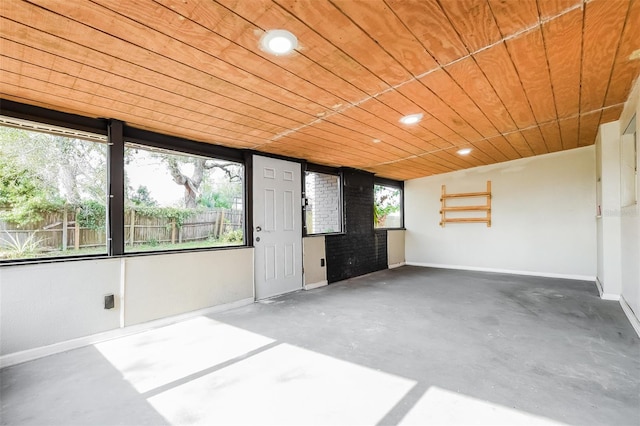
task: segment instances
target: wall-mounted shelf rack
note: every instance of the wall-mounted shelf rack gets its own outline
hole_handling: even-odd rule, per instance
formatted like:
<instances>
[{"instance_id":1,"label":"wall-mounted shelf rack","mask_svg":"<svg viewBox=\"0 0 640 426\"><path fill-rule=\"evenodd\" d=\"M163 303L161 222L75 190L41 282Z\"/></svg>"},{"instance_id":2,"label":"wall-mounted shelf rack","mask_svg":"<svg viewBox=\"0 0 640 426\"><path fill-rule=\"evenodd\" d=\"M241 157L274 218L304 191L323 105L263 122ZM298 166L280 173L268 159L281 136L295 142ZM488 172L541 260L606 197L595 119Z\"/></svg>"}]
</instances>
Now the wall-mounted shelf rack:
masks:
<instances>
[{"instance_id":1,"label":"wall-mounted shelf rack","mask_svg":"<svg viewBox=\"0 0 640 426\"><path fill-rule=\"evenodd\" d=\"M446 193L446 185L442 185L441 196L441 208L440 212L441 216L440 226L444 227L446 223L486 223L487 227L491 227L491 181L487 181L486 187L486 191L482 192L457 193L449 194ZM466 198L477 198L480 197L486 197L486 205L448 206L447 205L447 199ZM487 213L484 217L447 217L447 212L476 212L474 211Z\"/></svg>"}]
</instances>

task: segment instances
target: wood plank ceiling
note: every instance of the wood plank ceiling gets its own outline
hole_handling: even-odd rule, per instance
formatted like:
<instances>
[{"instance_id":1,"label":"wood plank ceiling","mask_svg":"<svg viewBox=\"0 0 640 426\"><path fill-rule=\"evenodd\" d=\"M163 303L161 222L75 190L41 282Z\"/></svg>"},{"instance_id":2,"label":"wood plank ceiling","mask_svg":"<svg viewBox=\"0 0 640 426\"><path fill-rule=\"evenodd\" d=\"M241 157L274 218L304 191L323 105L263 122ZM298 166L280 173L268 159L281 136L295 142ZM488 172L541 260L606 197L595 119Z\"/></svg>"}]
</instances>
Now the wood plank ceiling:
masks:
<instances>
[{"instance_id":1,"label":"wood plank ceiling","mask_svg":"<svg viewBox=\"0 0 640 426\"><path fill-rule=\"evenodd\" d=\"M210 143L301 158L320 164L360 168L384 177L403 180L593 144L599 124L617 119L640 69L640 37L640 0L274 0L1 0L0 93L3 98L87 116L116 118L136 127ZM266 30L277 29L291 30L300 40L297 50L287 56L274 56L260 50L259 41ZM425 118L416 125L402 125L400 117L421 112ZM468 156L457 155L459 148L473 148Z\"/></svg>"}]
</instances>

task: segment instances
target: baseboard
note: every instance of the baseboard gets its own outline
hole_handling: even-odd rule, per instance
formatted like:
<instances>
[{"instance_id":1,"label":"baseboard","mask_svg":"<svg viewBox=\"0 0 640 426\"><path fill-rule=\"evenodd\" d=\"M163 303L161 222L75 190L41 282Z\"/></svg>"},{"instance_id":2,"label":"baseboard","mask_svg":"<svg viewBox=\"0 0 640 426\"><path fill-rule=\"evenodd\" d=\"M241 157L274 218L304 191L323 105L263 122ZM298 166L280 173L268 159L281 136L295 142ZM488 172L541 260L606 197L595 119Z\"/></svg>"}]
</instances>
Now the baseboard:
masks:
<instances>
[{"instance_id":1,"label":"baseboard","mask_svg":"<svg viewBox=\"0 0 640 426\"><path fill-rule=\"evenodd\" d=\"M44 357L113 339L126 336L169 325L199 316L217 313L254 303L254 298L248 298L233 302L160 319L91 335L56 343L49 345L4 355L0 357L0 369L6 367L22 363Z\"/></svg>"},{"instance_id":2,"label":"baseboard","mask_svg":"<svg viewBox=\"0 0 640 426\"><path fill-rule=\"evenodd\" d=\"M307 284L303 286L304 290L310 290L328 285L328 281L326 280L324 280L319 282L308 284Z\"/></svg>"},{"instance_id":3,"label":"baseboard","mask_svg":"<svg viewBox=\"0 0 640 426\"><path fill-rule=\"evenodd\" d=\"M388 269L392 269L400 267L405 265L407 263L405 262L401 262L399 263L389 264L388 267Z\"/></svg>"},{"instance_id":4,"label":"baseboard","mask_svg":"<svg viewBox=\"0 0 640 426\"><path fill-rule=\"evenodd\" d=\"M635 331L640 338L640 322L635 314L631 308L628 304L623 296L620 296L619 302L623 310Z\"/></svg>"},{"instance_id":5,"label":"baseboard","mask_svg":"<svg viewBox=\"0 0 640 426\"><path fill-rule=\"evenodd\" d=\"M611 293L604 293L603 287L598 277L596 277L595 282L601 299L606 300L615 301L619 301L620 299L620 295Z\"/></svg>"},{"instance_id":6,"label":"baseboard","mask_svg":"<svg viewBox=\"0 0 640 426\"><path fill-rule=\"evenodd\" d=\"M415 262L406 261L406 265L415 266L448 269L464 270L484 272L488 272L509 274L553 278L587 281L595 281L596 277L591 276L567 274L549 273L530 271L525 271L505 269L491 268L456 265L442 264Z\"/></svg>"},{"instance_id":7,"label":"baseboard","mask_svg":"<svg viewBox=\"0 0 640 426\"><path fill-rule=\"evenodd\" d=\"M604 293L602 285L599 279L600 278L596 276L595 283L600 296L601 298Z\"/></svg>"},{"instance_id":8,"label":"baseboard","mask_svg":"<svg viewBox=\"0 0 640 426\"><path fill-rule=\"evenodd\" d=\"M603 293L600 295L601 299L611 301L619 301L620 299L620 295L616 294L607 293Z\"/></svg>"}]
</instances>

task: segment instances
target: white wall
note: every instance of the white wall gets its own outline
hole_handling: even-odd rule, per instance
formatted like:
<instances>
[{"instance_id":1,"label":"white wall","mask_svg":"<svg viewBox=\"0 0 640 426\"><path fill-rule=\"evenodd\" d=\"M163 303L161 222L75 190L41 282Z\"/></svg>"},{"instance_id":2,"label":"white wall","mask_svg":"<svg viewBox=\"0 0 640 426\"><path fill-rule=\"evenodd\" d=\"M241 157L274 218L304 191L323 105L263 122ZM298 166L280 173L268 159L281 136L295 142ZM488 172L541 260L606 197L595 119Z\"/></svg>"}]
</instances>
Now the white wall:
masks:
<instances>
[{"instance_id":1,"label":"white wall","mask_svg":"<svg viewBox=\"0 0 640 426\"><path fill-rule=\"evenodd\" d=\"M120 259L103 259L83 261L0 267L0 324L1 342L0 354L3 355L109 330L119 327L119 304L112 310L104 310L104 295L111 293L118 294L120 286Z\"/></svg>"},{"instance_id":2,"label":"white wall","mask_svg":"<svg viewBox=\"0 0 640 426\"><path fill-rule=\"evenodd\" d=\"M388 230L387 235L388 266L391 268L403 265L405 262L405 230Z\"/></svg>"},{"instance_id":3,"label":"white wall","mask_svg":"<svg viewBox=\"0 0 640 426\"><path fill-rule=\"evenodd\" d=\"M253 299L253 248L171 254L126 258L125 267L125 327L161 318L245 299Z\"/></svg>"},{"instance_id":4,"label":"white wall","mask_svg":"<svg viewBox=\"0 0 640 426\"><path fill-rule=\"evenodd\" d=\"M596 273L595 180L595 148L587 147L407 181L405 187L406 263L411 264L505 271L572 278L593 279ZM448 193L485 191L487 179L492 181L492 226L472 223L448 224L443 228L439 226L441 185L445 183Z\"/></svg>"},{"instance_id":5,"label":"white wall","mask_svg":"<svg viewBox=\"0 0 640 426\"><path fill-rule=\"evenodd\" d=\"M600 214L597 218L597 280L603 292L603 298L618 299L622 289L621 270L621 250L620 179L620 123L616 121L600 125L596 139L597 184L598 188L596 202Z\"/></svg>"},{"instance_id":6,"label":"white wall","mask_svg":"<svg viewBox=\"0 0 640 426\"><path fill-rule=\"evenodd\" d=\"M230 303L253 300L253 248L224 250L121 258L70 261L42 264L4 266L0 268L0 329L1 337L0 356L62 342L160 318ZM116 296L116 309L104 310L104 295L110 293Z\"/></svg>"},{"instance_id":7,"label":"white wall","mask_svg":"<svg viewBox=\"0 0 640 426\"><path fill-rule=\"evenodd\" d=\"M640 207L638 203L640 199L640 177L636 172L636 204L621 207L621 282L622 286L621 295L632 310L636 318L636 326L640 315ZM638 80L631 98L625 109L627 113L622 115L620 122L622 131L627 128L632 114L636 114L636 138L640 138L640 80ZM636 155L636 164L640 165L640 141L636 141L638 148Z\"/></svg>"},{"instance_id":8,"label":"white wall","mask_svg":"<svg viewBox=\"0 0 640 426\"><path fill-rule=\"evenodd\" d=\"M304 288L306 289L310 289L325 285L327 285L326 256L325 241L325 236L303 237L303 272ZM325 259L324 267L321 264L321 259Z\"/></svg>"},{"instance_id":9,"label":"white wall","mask_svg":"<svg viewBox=\"0 0 640 426\"><path fill-rule=\"evenodd\" d=\"M640 312L640 208L638 204L640 197L640 181L638 175L635 176L636 184L635 204L629 204L623 201L620 182L622 165L626 159L622 159L624 154L620 148L621 138L635 115L636 119L635 124L636 138L640 133L640 78L636 83L626 103L619 120L600 127L597 141L600 154L598 158L598 168L602 175L602 202L605 207L600 221L598 252L598 256L602 264L598 271L598 278L602 287L602 297L613 299L620 298L620 302L640 336L640 323L638 319ZM640 164L640 148L636 153L636 164Z\"/></svg>"}]
</instances>

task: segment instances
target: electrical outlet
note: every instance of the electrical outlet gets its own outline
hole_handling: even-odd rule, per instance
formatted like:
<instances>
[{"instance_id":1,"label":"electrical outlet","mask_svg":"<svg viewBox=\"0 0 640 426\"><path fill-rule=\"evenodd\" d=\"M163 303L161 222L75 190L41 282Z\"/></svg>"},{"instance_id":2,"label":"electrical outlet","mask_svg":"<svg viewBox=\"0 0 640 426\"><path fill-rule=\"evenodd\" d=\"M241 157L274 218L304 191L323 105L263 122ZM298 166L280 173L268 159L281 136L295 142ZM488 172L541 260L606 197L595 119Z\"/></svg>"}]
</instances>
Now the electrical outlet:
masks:
<instances>
[{"instance_id":1,"label":"electrical outlet","mask_svg":"<svg viewBox=\"0 0 640 426\"><path fill-rule=\"evenodd\" d=\"M115 298L113 294L109 294L104 296L104 309L114 309L115 305Z\"/></svg>"}]
</instances>

